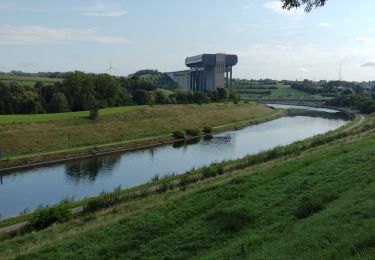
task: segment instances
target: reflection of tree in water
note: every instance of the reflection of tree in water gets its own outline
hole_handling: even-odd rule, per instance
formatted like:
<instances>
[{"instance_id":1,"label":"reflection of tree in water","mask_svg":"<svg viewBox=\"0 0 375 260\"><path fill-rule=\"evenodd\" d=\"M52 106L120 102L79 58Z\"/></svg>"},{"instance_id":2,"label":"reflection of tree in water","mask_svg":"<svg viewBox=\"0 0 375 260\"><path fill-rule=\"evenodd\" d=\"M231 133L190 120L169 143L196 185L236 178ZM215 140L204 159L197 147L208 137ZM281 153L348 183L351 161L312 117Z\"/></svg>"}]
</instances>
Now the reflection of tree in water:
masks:
<instances>
[{"instance_id":1,"label":"reflection of tree in water","mask_svg":"<svg viewBox=\"0 0 375 260\"><path fill-rule=\"evenodd\" d=\"M66 163L65 170L67 176L72 179L76 182L83 180L83 179L87 179L91 181L95 181L96 177L100 174L101 175L107 175L111 174L114 167L118 164L120 160L120 156L109 156L111 157L99 158L95 158Z\"/></svg>"},{"instance_id":2,"label":"reflection of tree in water","mask_svg":"<svg viewBox=\"0 0 375 260\"><path fill-rule=\"evenodd\" d=\"M189 145L191 145L199 143L202 140L200 139L202 138L198 137L196 138L195 138L187 140L179 141L172 144L173 148L179 148Z\"/></svg>"},{"instance_id":3,"label":"reflection of tree in water","mask_svg":"<svg viewBox=\"0 0 375 260\"><path fill-rule=\"evenodd\" d=\"M212 139L211 141L215 144L230 144L232 141L232 136L229 134L228 134L221 136L217 136Z\"/></svg>"}]
</instances>

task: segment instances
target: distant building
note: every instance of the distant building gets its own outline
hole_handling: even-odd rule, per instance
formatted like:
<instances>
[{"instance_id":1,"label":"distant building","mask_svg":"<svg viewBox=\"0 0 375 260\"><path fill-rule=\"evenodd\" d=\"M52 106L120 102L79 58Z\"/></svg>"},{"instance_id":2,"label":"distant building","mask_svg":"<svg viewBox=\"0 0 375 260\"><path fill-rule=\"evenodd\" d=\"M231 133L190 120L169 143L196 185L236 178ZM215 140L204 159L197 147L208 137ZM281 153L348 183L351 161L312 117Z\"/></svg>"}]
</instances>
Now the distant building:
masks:
<instances>
[{"instance_id":1,"label":"distant building","mask_svg":"<svg viewBox=\"0 0 375 260\"><path fill-rule=\"evenodd\" d=\"M232 67L236 65L238 61L238 57L235 55L228 55L220 53L216 54L204 54L185 58L185 65L191 69L189 70L179 71L167 73L168 76L173 80L182 88L189 89L193 91L198 91L207 92L215 90L218 88L231 87L232 83Z\"/></svg>"}]
</instances>

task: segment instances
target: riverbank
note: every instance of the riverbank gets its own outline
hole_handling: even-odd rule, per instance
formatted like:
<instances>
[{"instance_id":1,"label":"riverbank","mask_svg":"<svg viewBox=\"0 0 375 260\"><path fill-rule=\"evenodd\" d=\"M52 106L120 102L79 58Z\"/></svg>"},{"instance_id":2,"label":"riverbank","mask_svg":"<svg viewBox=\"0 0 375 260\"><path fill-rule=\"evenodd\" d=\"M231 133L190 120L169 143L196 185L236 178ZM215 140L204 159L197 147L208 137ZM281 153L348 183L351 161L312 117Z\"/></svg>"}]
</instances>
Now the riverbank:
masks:
<instances>
[{"instance_id":1,"label":"riverbank","mask_svg":"<svg viewBox=\"0 0 375 260\"><path fill-rule=\"evenodd\" d=\"M239 104L227 103L217 103L205 105L168 105L149 107L144 107L137 109L129 109L112 114L107 114L100 116L98 121L94 122L83 117L79 118L74 117L70 119L44 122L27 122L11 124L0 124L0 146L4 153L3 157L0 161L0 171L41 165L82 158L155 146L168 142L172 142L176 139L171 137L171 133L175 130L198 127L202 128L208 126L213 128L215 132L219 132L252 124L256 124L282 116L283 112L272 109L262 104L252 102Z\"/></svg>"},{"instance_id":2,"label":"riverbank","mask_svg":"<svg viewBox=\"0 0 375 260\"><path fill-rule=\"evenodd\" d=\"M358 125L360 122L360 115L353 120L353 121L342 127L334 131L331 131L323 136L331 136L336 135L347 130L348 129ZM168 176L164 178L161 182L162 185L166 181L173 181L192 175L200 174L200 170L194 171L184 175ZM145 189L147 190L150 187L150 183L145 183L147 184L140 185L130 189L123 190L121 194L127 195L133 192L137 193ZM0 227L19 222L27 219L32 215L28 214L29 215L24 215L19 217L7 220L0 223ZM79 207L86 204L88 200L84 200L82 201L76 201L71 204L69 208ZM228 162L229 165L233 165L233 163L237 162L241 164L242 162L248 160L245 158L242 159ZM311 140L307 139L305 142L310 145ZM151 184L158 184L158 182L152 182ZM247 148L248 152L242 155L242 156L250 152ZM227 164L222 165L227 167ZM146 181L150 180L148 177ZM189 169L191 168L186 168Z\"/></svg>"},{"instance_id":3,"label":"riverbank","mask_svg":"<svg viewBox=\"0 0 375 260\"><path fill-rule=\"evenodd\" d=\"M287 256L293 255L298 258L317 256L324 258L356 256L356 251L363 257L371 255L372 245L373 216L369 213L374 211L372 200L375 180L372 173L375 169L373 148L374 144L374 122L373 118L358 125L359 117L349 128L351 132L344 135L339 131L300 142L296 145L304 150L287 149L293 153L278 158L275 152L271 152L275 159L251 166L237 167L238 163L249 162L250 158L225 163L234 168L224 174L191 183L181 188L172 188L165 191L136 199L131 199L124 202L88 215L84 215L66 223L53 226L45 230L0 243L0 256L4 259L22 254L26 257L73 257L79 254L107 257L144 257L149 256L160 257L173 255L180 258L193 257L243 257L256 255L260 258ZM95 237L95 242L89 239Z\"/></svg>"}]
</instances>

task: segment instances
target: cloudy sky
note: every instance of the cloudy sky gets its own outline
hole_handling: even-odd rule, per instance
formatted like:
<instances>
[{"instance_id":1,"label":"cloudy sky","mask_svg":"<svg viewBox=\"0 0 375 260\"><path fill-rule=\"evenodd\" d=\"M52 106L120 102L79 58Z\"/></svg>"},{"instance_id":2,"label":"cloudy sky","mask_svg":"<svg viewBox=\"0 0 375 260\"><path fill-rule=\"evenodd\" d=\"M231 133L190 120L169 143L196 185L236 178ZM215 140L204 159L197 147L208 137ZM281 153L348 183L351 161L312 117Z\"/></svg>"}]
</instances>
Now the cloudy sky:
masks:
<instances>
[{"instance_id":1,"label":"cloudy sky","mask_svg":"<svg viewBox=\"0 0 375 260\"><path fill-rule=\"evenodd\" d=\"M299 10L289 12L282 10L280 1L254 0L110 0L103 1L97 0L0 0L0 71L21 70L30 72L45 71L63 71L80 70L94 72L105 72L109 66L109 59L115 69L113 73L119 75L126 75L140 69L150 68L162 71L170 71L184 69L184 57L197 54L222 52L238 54L239 62L234 71L234 76L242 78L307 79L338 79L340 63L342 63L342 76L344 80L375 80L375 0L329 0L326 6L306 14Z\"/></svg>"}]
</instances>

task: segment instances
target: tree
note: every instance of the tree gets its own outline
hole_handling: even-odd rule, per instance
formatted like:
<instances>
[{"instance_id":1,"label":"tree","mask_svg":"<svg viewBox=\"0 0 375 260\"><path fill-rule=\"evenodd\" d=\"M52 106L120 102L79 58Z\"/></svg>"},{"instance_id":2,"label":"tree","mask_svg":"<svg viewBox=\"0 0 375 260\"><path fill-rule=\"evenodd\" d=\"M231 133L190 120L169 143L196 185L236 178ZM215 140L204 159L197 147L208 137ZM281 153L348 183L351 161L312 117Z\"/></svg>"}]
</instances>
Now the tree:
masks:
<instances>
[{"instance_id":1,"label":"tree","mask_svg":"<svg viewBox=\"0 0 375 260\"><path fill-rule=\"evenodd\" d=\"M326 2L328 0L281 0L283 4L283 8L289 10L294 8L298 8L302 6L304 6L306 12L310 12L313 8L315 8L323 6Z\"/></svg>"},{"instance_id":2,"label":"tree","mask_svg":"<svg viewBox=\"0 0 375 260\"><path fill-rule=\"evenodd\" d=\"M68 112L69 110L69 106L66 98L64 94L65 93L59 92L58 93L54 93L52 97L50 104L49 102L49 107L48 112L56 113L63 112Z\"/></svg>"},{"instance_id":3,"label":"tree","mask_svg":"<svg viewBox=\"0 0 375 260\"><path fill-rule=\"evenodd\" d=\"M148 91L142 89L138 89L134 91L133 98L134 102L139 105L144 105L149 103L149 98Z\"/></svg>"}]
</instances>

